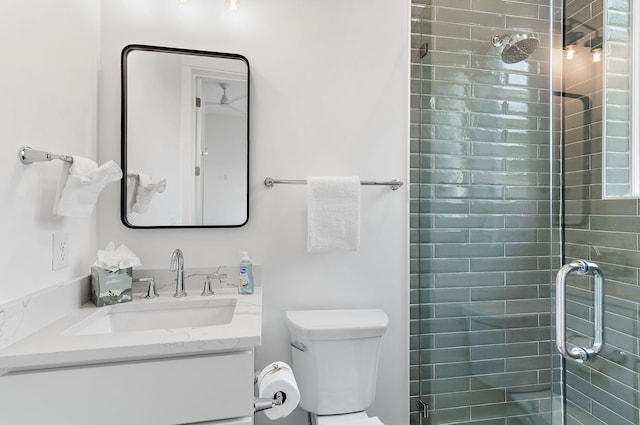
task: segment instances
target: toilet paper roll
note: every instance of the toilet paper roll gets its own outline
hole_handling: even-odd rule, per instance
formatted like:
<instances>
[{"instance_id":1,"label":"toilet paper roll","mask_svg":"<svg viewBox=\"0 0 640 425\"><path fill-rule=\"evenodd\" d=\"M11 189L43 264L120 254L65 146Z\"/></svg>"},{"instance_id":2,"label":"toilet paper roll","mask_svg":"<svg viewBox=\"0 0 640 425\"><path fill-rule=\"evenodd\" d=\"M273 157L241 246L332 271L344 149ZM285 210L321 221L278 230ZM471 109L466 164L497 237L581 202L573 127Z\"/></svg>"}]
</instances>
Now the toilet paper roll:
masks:
<instances>
[{"instance_id":1,"label":"toilet paper roll","mask_svg":"<svg viewBox=\"0 0 640 425\"><path fill-rule=\"evenodd\" d=\"M272 420L288 416L297 406L300 400L300 393L294 376L291 368L288 364L279 361L271 364L264 368L260 373L258 377L258 392L260 398L273 398L277 392L281 392L285 394L285 400L283 404L264 411L267 417Z\"/></svg>"}]
</instances>

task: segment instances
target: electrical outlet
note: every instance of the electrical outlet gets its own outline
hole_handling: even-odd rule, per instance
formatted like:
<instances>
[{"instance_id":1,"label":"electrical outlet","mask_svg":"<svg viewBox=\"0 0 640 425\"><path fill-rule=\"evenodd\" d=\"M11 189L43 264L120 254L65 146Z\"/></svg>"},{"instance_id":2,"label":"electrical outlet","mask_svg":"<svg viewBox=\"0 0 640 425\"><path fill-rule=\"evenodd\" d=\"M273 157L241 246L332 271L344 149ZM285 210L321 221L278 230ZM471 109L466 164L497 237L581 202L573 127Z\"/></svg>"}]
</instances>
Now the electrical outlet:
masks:
<instances>
[{"instance_id":1,"label":"electrical outlet","mask_svg":"<svg viewBox=\"0 0 640 425\"><path fill-rule=\"evenodd\" d=\"M64 268L68 266L68 258L69 254L68 249L69 249L68 236L68 232L54 232L52 239L52 270L58 270Z\"/></svg>"}]
</instances>

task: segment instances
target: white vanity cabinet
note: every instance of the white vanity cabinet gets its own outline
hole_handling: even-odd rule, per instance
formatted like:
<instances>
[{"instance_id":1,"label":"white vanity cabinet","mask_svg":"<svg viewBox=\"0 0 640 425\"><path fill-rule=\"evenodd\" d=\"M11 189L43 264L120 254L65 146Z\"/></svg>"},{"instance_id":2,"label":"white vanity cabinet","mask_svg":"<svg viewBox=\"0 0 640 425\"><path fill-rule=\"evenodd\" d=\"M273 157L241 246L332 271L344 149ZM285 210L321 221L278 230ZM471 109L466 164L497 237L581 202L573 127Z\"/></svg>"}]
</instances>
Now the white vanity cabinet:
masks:
<instances>
[{"instance_id":1,"label":"white vanity cabinet","mask_svg":"<svg viewBox=\"0 0 640 425\"><path fill-rule=\"evenodd\" d=\"M0 377L0 424L23 425L45 424L58 425L114 425L171 425L180 424L253 425L254 368L253 349L242 351L217 353L213 354L68 367L11 373Z\"/></svg>"}]
</instances>

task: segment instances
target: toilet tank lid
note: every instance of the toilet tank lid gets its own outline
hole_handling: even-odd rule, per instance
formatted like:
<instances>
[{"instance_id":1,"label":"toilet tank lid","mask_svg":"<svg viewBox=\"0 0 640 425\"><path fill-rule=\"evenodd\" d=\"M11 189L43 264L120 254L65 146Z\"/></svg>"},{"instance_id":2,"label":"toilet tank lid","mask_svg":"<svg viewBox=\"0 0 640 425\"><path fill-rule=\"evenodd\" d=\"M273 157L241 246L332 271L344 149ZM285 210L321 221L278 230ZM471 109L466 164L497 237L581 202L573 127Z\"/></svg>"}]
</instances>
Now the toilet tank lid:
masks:
<instances>
[{"instance_id":1,"label":"toilet tank lid","mask_svg":"<svg viewBox=\"0 0 640 425\"><path fill-rule=\"evenodd\" d=\"M287 324L292 335L310 340L333 340L359 338L379 337L384 334L388 324L388 317L384 311L379 309L353 309L351 310L316 310L290 311L286 312Z\"/></svg>"}]
</instances>

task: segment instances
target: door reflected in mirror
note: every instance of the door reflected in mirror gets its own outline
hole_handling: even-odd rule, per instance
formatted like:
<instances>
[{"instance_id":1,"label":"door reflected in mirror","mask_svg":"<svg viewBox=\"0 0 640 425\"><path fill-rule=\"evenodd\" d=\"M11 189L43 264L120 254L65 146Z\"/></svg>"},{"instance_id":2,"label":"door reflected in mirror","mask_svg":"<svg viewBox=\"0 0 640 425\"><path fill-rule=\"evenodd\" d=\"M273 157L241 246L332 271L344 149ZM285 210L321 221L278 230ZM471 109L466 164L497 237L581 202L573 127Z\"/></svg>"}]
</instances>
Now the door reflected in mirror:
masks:
<instances>
[{"instance_id":1,"label":"door reflected in mirror","mask_svg":"<svg viewBox=\"0 0 640 425\"><path fill-rule=\"evenodd\" d=\"M244 225L248 221L249 129L249 63L242 55L136 45L124 48L122 55L122 165L127 177L123 180L121 198L121 214L124 225L134 228L182 227L236 227Z\"/></svg>"}]
</instances>

